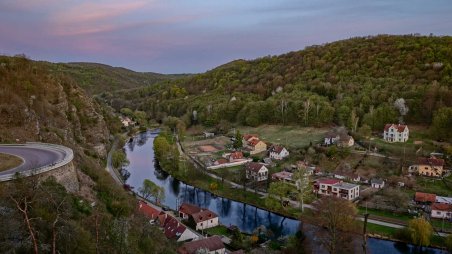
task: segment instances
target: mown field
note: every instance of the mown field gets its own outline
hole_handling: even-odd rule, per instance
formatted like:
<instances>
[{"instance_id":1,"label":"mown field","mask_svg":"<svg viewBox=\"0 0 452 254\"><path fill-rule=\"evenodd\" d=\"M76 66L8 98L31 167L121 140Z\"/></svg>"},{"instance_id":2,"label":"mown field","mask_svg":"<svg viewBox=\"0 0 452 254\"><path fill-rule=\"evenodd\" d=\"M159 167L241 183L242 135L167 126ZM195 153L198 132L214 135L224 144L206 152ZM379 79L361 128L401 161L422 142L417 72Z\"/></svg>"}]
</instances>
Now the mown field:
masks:
<instances>
[{"instance_id":1,"label":"mown field","mask_svg":"<svg viewBox=\"0 0 452 254\"><path fill-rule=\"evenodd\" d=\"M327 128L302 127L296 126L265 125L264 125L257 127L238 127L242 135L247 133L259 135L260 139L273 143L276 143L290 147L297 148L304 147L310 144L310 142L314 143L318 143L322 141L325 134L329 129Z\"/></svg>"}]
</instances>

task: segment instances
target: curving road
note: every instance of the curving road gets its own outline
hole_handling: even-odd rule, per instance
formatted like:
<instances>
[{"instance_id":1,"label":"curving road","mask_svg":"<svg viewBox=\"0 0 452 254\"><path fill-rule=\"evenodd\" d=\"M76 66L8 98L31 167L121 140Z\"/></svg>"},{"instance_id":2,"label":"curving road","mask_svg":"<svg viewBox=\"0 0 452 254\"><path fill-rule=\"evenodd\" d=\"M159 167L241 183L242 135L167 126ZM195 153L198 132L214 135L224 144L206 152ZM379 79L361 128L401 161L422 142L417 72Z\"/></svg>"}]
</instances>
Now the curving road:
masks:
<instances>
[{"instance_id":1,"label":"curving road","mask_svg":"<svg viewBox=\"0 0 452 254\"><path fill-rule=\"evenodd\" d=\"M64 159L66 155L64 151L55 149L47 149L43 147L16 146L4 146L0 145L0 153L4 153L12 155L19 157L23 160L23 163L17 167L0 172L0 177L3 176L13 174L17 172L22 172L33 169L39 168L45 166L49 166L58 162Z\"/></svg>"}]
</instances>

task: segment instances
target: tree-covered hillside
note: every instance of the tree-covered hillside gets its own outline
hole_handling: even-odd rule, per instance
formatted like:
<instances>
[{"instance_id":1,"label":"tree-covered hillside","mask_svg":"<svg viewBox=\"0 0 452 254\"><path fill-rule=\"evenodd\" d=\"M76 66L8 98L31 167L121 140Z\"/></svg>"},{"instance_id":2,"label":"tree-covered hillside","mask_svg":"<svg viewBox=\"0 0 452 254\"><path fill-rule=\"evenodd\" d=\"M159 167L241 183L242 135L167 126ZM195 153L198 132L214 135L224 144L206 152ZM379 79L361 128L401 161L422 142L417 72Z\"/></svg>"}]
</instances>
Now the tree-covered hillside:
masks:
<instances>
[{"instance_id":1,"label":"tree-covered hillside","mask_svg":"<svg viewBox=\"0 0 452 254\"><path fill-rule=\"evenodd\" d=\"M119 119L111 114L109 109L99 104L78 86L77 82L63 74L50 73L48 63L35 62L22 57L0 57L0 143L10 143L32 141L61 144L73 149L76 174L70 180L77 183L79 189L73 193L68 193L63 185L50 178L46 181L38 180L39 176L0 183L0 253L175 253L174 249L159 229L149 224L147 219L140 215L137 210L137 200L117 185L105 170L105 159L111 138L120 128Z\"/></svg>"},{"instance_id":2,"label":"tree-covered hillside","mask_svg":"<svg viewBox=\"0 0 452 254\"><path fill-rule=\"evenodd\" d=\"M122 92L110 97L104 94L104 98L116 108L126 107L148 111L151 117L161 120L169 114L193 121L193 111L197 112L197 121L210 126L218 124L222 119L247 125L254 126L265 123L279 123L315 126L333 123L344 125L354 129L365 124L376 130L381 130L385 123L397 122L402 113L404 122L420 124L431 124L435 112L441 107L452 107L452 37L402 36L381 35L372 37L355 38L312 47L278 56L268 56L251 61L237 60L214 69L205 73L174 81L164 82L157 86L148 87Z\"/></svg>"},{"instance_id":3,"label":"tree-covered hillside","mask_svg":"<svg viewBox=\"0 0 452 254\"><path fill-rule=\"evenodd\" d=\"M73 78L77 82L79 86L86 90L90 94L97 94L106 91L112 91L124 89L129 89L149 85L166 80L170 80L186 76L185 74L168 74L168 75L150 72L136 72L125 68L113 67L108 65L93 63L61 63L57 64L50 64L48 68L52 69L55 73L61 74L65 74Z\"/></svg>"}]
</instances>

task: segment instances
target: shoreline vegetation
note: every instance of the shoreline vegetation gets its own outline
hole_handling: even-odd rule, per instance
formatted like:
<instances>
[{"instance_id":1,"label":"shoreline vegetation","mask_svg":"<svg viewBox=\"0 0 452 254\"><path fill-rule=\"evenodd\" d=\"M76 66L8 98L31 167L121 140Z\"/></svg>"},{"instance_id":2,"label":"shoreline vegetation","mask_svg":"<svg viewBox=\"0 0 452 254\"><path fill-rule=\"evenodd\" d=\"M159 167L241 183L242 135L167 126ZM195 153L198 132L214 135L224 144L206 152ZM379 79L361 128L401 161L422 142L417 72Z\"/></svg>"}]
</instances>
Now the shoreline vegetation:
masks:
<instances>
[{"instance_id":1,"label":"shoreline vegetation","mask_svg":"<svg viewBox=\"0 0 452 254\"><path fill-rule=\"evenodd\" d=\"M186 184L191 185L196 188L201 189L214 195L222 197L249 205L292 219L299 220L298 213L291 213L290 207L287 211L276 210L268 208L265 204L265 198L260 195L253 192L233 187L226 183L222 183L221 180L215 179L211 177L199 170L194 168L191 162L174 160L174 158L179 158L179 153L176 147L175 141L163 130L154 140L154 146L156 159L158 160L161 169L169 174L176 179Z\"/></svg>"}]
</instances>

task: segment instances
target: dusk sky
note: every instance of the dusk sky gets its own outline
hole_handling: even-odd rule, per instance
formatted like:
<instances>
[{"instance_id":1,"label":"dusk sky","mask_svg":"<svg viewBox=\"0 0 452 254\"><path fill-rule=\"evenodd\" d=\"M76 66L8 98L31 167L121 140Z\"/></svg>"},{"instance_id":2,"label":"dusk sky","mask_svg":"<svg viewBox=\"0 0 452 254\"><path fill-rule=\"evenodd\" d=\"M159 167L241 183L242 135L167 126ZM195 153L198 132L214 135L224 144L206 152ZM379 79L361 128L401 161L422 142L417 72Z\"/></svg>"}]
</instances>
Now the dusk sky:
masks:
<instances>
[{"instance_id":1,"label":"dusk sky","mask_svg":"<svg viewBox=\"0 0 452 254\"><path fill-rule=\"evenodd\" d=\"M0 0L0 54L12 55L25 53L31 59L58 62L72 62L76 61L95 62L124 67L138 71L149 71L165 73L184 73L203 72L235 59L252 59L263 56L279 54L302 49L306 46L325 43L356 36L383 34L408 34L413 33L441 35L452 35L452 0L372 0L235 0L163 0L159 1L147 0L99 0Z\"/></svg>"}]
</instances>

